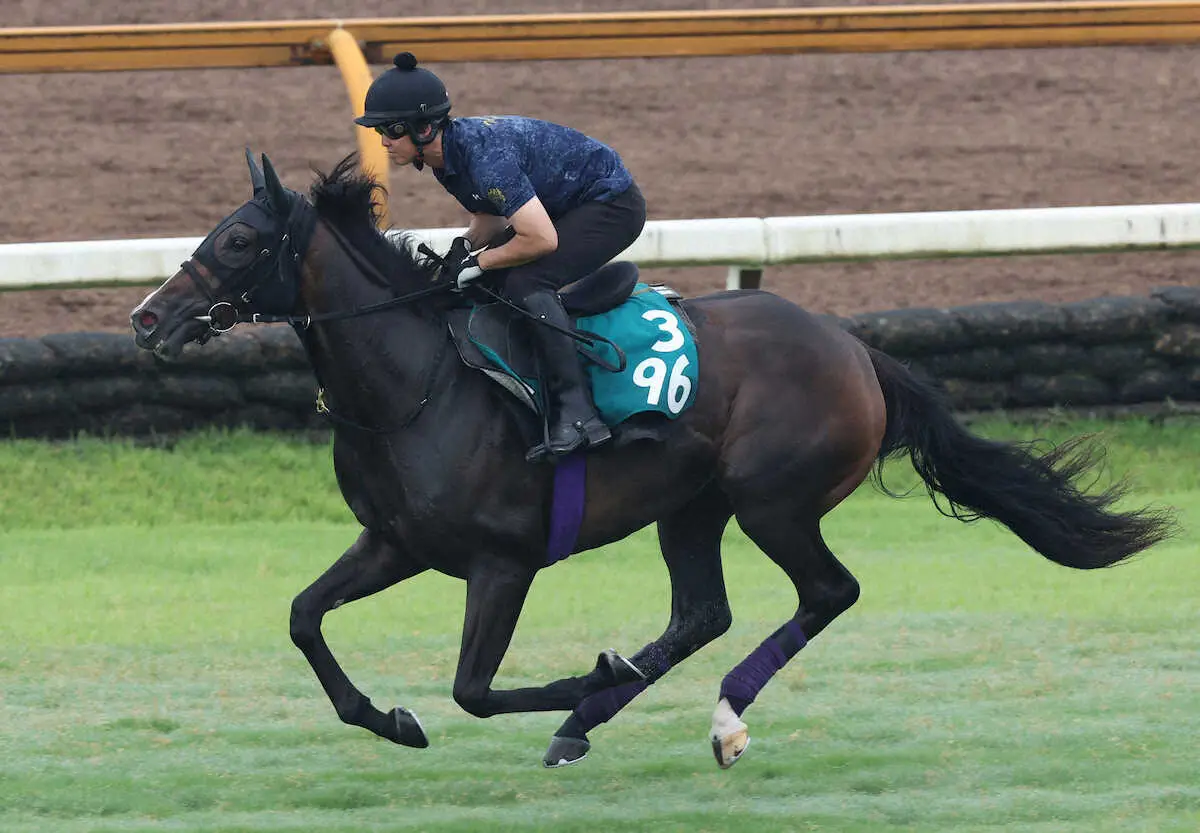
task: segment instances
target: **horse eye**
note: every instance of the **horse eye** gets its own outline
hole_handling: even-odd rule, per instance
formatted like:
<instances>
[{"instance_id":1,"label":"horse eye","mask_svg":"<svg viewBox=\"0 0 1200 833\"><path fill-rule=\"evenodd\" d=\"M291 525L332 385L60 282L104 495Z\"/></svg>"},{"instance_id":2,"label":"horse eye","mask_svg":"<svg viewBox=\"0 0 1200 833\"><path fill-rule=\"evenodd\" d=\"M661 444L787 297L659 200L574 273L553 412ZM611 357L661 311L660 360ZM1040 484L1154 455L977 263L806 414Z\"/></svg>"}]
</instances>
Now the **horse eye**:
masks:
<instances>
[{"instance_id":1,"label":"horse eye","mask_svg":"<svg viewBox=\"0 0 1200 833\"><path fill-rule=\"evenodd\" d=\"M257 249L256 243L258 235L252 227L239 223L223 230L212 243L212 251L216 261L229 268L241 268L250 264Z\"/></svg>"}]
</instances>

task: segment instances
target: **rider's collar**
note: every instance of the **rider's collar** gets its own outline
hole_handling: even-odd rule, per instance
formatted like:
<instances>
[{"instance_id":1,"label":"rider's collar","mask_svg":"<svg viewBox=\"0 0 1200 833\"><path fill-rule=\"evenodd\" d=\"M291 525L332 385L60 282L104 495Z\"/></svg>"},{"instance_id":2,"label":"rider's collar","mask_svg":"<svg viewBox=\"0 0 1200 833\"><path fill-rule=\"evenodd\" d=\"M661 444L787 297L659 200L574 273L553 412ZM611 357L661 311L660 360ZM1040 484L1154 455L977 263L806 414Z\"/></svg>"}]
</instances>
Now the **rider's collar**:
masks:
<instances>
[{"instance_id":1,"label":"rider's collar","mask_svg":"<svg viewBox=\"0 0 1200 833\"><path fill-rule=\"evenodd\" d=\"M450 119L441 130L442 165L437 168L441 176L454 176L457 172L454 162L458 154L458 147L450 138L456 120Z\"/></svg>"}]
</instances>

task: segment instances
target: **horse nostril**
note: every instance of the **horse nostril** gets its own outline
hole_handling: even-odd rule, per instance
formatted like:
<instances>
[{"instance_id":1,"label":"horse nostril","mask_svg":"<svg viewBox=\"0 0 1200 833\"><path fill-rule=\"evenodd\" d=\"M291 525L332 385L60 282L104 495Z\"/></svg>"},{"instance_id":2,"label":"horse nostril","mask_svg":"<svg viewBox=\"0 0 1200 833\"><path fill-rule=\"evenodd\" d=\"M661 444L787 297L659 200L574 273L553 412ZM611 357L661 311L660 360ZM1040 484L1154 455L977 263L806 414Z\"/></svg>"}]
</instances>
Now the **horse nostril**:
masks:
<instances>
[{"instance_id":1,"label":"horse nostril","mask_svg":"<svg viewBox=\"0 0 1200 833\"><path fill-rule=\"evenodd\" d=\"M150 330L154 328L158 322L158 318L152 311L144 310L139 315L139 324L146 330Z\"/></svg>"}]
</instances>

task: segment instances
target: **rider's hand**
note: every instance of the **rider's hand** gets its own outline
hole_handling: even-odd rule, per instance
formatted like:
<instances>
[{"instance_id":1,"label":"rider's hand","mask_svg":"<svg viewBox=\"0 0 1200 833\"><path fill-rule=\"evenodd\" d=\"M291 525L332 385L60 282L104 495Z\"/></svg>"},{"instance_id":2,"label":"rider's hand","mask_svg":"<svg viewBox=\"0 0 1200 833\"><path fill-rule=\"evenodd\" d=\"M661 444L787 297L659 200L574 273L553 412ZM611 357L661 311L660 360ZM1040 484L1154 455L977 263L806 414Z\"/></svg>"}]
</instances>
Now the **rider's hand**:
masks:
<instances>
[{"instance_id":1,"label":"rider's hand","mask_svg":"<svg viewBox=\"0 0 1200 833\"><path fill-rule=\"evenodd\" d=\"M446 253L442 259L447 266L457 263L470 254L472 248L470 240L464 236L458 236L453 239Z\"/></svg>"},{"instance_id":2,"label":"rider's hand","mask_svg":"<svg viewBox=\"0 0 1200 833\"><path fill-rule=\"evenodd\" d=\"M471 283L477 280L483 275L483 271L479 266L477 257L473 254L469 254L455 262L447 262L448 278L454 280L458 290L462 291Z\"/></svg>"},{"instance_id":3,"label":"rider's hand","mask_svg":"<svg viewBox=\"0 0 1200 833\"><path fill-rule=\"evenodd\" d=\"M445 279L454 281L457 290L461 291L472 282L478 279L483 274L483 270L479 267L477 257L471 253L471 245L469 239L460 236L454 239L443 260Z\"/></svg>"}]
</instances>

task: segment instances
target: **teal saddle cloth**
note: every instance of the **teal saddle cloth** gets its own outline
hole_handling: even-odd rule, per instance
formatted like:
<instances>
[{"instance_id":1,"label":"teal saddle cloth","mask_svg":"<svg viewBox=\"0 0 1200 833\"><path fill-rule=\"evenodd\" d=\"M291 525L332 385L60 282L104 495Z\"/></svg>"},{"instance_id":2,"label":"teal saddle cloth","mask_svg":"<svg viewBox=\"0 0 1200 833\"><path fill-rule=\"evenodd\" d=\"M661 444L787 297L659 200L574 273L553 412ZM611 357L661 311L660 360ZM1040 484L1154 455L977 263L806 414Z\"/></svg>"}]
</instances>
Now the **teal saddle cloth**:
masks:
<instances>
[{"instance_id":1,"label":"teal saddle cloth","mask_svg":"<svg viewBox=\"0 0 1200 833\"><path fill-rule=\"evenodd\" d=\"M673 420L685 412L695 399L699 371L696 344L684 311L672 301L680 297L672 290L640 283L635 264L616 261L560 293L577 331L592 344L577 344L599 415L614 430L636 415L656 415ZM544 420L546 407L531 329L535 324L499 301L451 310L448 320L451 335L463 363L489 376L528 411Z\"/></svg>"}]
</instances>

